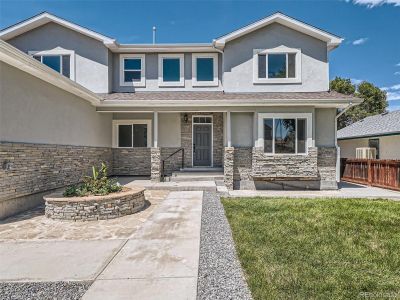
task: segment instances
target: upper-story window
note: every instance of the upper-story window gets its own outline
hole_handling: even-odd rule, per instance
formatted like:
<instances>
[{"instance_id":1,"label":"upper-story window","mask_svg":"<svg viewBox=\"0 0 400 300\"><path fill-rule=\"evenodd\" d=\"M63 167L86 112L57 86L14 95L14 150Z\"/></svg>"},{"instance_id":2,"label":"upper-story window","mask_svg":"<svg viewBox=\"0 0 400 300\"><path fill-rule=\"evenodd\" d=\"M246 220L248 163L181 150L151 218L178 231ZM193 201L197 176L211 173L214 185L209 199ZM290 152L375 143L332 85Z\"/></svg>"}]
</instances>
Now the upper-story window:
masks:
<instances>
[{"instance_id":1,"label":"upper-story window","mask_svg":"<svg viewBox=\"0 0 400 300\"><path fill-rule=\"evenodd\" d=\"M120 54L120 86L128 86L145 87L145 54Z\"/></svg>"},{"instance_id":2,"label":"upper-story window","mask_svg":"<svg viewBox=\"0 0 400 300\"><path fill-rule=\"evenodd\" d=\"M253 71L253 81L255 84L270 83L301 83L301 50L289 48L282 46L271 49L255 50L253 61L254 70Z\"/></svg>"},{"instance_id":3,"label":"upper-story window","mask_svg":"<svg viewBox=\"0 0 400 300\"><path fill-rule=\"evenodd\" d=\"M159 75L159 87L183 87L185 83L184 82L184 54L159 54L159 61L158 65Z\"/></svg>"},{"instance_id":4,"label":"upper-story window","mask_svg":"<svg viewBox=\"0 0 400 300\"><path fill-rule=\"evenodd\" d=\"M218 86L218 54L216 53L207 54L207 53L192 54L192 86Z\"/></svg>"},{"instance_id":5,"label":"upper-story window","mask_svg":"<svg viewBox=\"0 0 400 300\"><path fill-rule=\"evenodd\" d=\"M63 75L73 80L75 79L74 60L74 51L61 49L52 49L54 50L38 51L29 51L28 53L34 58L44 64Z\"/></svg>"}]
</instances>

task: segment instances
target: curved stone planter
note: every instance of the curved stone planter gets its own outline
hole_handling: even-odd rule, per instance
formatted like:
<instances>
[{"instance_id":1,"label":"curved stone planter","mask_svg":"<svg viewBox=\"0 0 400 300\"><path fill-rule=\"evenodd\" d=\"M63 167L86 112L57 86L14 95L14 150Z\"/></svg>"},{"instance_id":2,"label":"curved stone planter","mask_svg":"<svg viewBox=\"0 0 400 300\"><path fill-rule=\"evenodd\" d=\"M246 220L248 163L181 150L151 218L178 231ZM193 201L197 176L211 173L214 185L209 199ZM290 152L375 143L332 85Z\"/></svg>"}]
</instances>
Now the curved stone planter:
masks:
<instances>
[{"instance_id":1,"label":"curved stone planter","mask_svg":"<svg viewBox=\"0 0 400 300\"><path fill-rule=\"evenodd\" d=\"M102 196L70 197L63 197L61 193L50 194L44 197L46 203L45 210L46 217L57 220L88 221L100 220L117 218L126 215L132 214L137 212L143 208L145 204L144 188L139 187L130 189L126 188L120 192Z\"/></svg>"}]
</instances>

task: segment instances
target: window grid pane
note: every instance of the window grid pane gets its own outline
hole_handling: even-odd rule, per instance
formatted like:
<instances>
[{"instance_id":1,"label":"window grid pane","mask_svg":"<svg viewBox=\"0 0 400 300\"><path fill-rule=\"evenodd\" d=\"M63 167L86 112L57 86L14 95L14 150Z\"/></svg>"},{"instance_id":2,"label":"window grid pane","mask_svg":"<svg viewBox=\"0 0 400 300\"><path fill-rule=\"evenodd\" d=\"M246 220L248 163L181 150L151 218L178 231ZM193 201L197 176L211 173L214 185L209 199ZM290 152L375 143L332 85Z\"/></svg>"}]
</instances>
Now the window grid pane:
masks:
<instances>
[{"instance_id":1,"label":"window grid pane","mask_svg":"<svg viewBox=\"0 0 400 300\"><path fill-rule=\"evenodd\" d=\"M295 143L296 141L296 119L275 119L274 125L275 137L275 153L288 153L286 154L296 153Z\"/></svg>"},{"instance_id":2,"label":"window grid pane","mask_svg":"<svg viewBox=\"0 0 400 300\"><path fill-rule=\"evenodd\" d=\"M264 54L259 54L258 57L258 78L266 78L266 55Z\"/></svg>"},{"instance_id":3,"label":"window grid pane","mask_svg":"<svg viewBox=\"0 0 400 300\"><path fill-rule=\"evenodd\" d=\"M273 147L273 119L264 119L264 152L268 153L272 153Z\"/></svg>"},{"instance_id":4,"label":"window grid pane","mask_svg":"<svg viewBox=\"0 0 400 300\"><path fill-rule=\"evenodd\" d=\"M297 153L306 153L306 129L307 128L306 123L306 119L297 119Z\"/></svg>"},{"instance_id":5,"label":"window grid pane","mask_svg":"<svg viewBox=\"0 0 400 300\"><path fill-rule=\"evenodd\" d=\"M196 76L197 81L213 81L214 77L214 73L213 58L197 58L197 72Z\"/></svg>"},{"instance_id":6,"label":"window grid pane","mask_svg":"<svg viewBox=\"0 0 400 300\"><path fill-rule=\"evenodd\" d=\"M132 125L119 125L118 128L118 147L132 147Z\"/></svg>"},{"instance_id":7,"label":"window grid pane","mask_svg":"<svg viewBox=\"0 0 400 300\"><path fill-rule=\"evenodd\" d=\"M292 53L289 53L288 56L288 78L295 78L296 76L295 62L296 54Z\"/></svg>"},{"instance_id":8,"label":"window grid pane","mask_svg":"<svg viewBox=\"0 0 400 300\"><path fill-rule=\"evenodd\" d=\"M180 59L178 58L163 58L163 81L166 82L171 82L180 81Z\"/></svg>"},{"instance_id":9,"label":"window grid pane","mask_svg":"<svg viewBox=\"0 0 400 300\"><path fill-rule=\"evenodd\" d=\"M137 58L132 58L128 59L124 59L124 70L141 70L141 59Z\"/></svg>"},{"instance_id":10,"label":"window grid pane","mask_svg":"<svg viewBox=\"0 0 400 300\"><path fill-rule=\"evenodd\" d=\"M62 74L67 77L69 78L70 76L70 55L63 55L62 58Z\"/></svg>"},{"instance_id":11,"label":"window grid pane","mask_svg":"<svg viewBox=\"0 0 400 300\"><path fill-rule=\"evenodd\" d=\"M46 65L56 71L60 73L61 73L61 66L60 57L58 54L57 56L51 55L47 55L42 57L42 63Z\"/></svg>"},{"instance_id":12,"label":"window grid pane","mask_svg":"<svg viewBox=\"0 0 400 300\"><path fill-rule=\"evenodd\" d=\"M124 82L141 81L141 71L124 71Z\"/></svg>"},{"instance_id":13,"label":"window grid pane","mask_svg":"<svg viewBox=\"0 0 400 300\"><path fill-rule=\"evenodd\" d=\"M268 78L286 78L286 54L268 54Z\"/></svg>"},{"instance_id":14,"label":"window grid pane","mask_svg":"<svg viewBox=\"0 0 400 300\"><path fill-rule=\"evenodd\" d=\"M133 127L133 147L147 147L147 125L145 124L134 124Z\"/></svg>"}]
</instances>

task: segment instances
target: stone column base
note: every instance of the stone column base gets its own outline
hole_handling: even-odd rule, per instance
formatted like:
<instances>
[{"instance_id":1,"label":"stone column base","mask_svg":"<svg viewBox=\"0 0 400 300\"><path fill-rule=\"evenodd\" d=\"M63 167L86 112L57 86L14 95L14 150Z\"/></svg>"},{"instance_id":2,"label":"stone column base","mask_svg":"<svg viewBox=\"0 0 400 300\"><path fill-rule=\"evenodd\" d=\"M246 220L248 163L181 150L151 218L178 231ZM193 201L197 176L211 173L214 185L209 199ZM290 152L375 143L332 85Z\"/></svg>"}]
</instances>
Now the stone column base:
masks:
<instances>
[{"instance_id":1,"label":"stone column base","mask_svg":"<svg viewBox=\"0 0 400 300\"><path fill-rule=\"evenodd\" d=\"M228 190L233 190L233 182L234 162L234 147L225 147L224 152L224 183Z\"/></svg>"},{"instance_id":2,"label":"stone column base","mask_svg":"<svg viewBox=\"0 0 400 300\"><path fill-rule=\"evenodd\" d=\"M161 177L161 149L159 148L153 148L155 147L151 148L151 181L155 182L159 182Z\"/></svg>"}]
</instances>

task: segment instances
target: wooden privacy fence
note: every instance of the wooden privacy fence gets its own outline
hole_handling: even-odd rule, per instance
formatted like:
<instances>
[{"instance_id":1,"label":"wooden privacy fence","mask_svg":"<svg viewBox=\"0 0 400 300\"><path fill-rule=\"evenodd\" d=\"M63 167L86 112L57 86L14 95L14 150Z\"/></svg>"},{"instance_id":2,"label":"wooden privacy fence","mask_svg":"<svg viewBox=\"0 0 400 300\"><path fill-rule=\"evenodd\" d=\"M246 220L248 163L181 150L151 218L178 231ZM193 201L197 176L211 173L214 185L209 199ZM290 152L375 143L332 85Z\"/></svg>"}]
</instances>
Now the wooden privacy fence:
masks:
<instances>
[{"instance_id":1,"label":"wooden privacy fence","mask_svg":"<svg viewBox=\"0 0 400 300\"><path fill-rule=\"evenodd\" d=\"M344 172L341 180L357 183L396 190L400 190L400 160L390 160L368 159L348 159L343 163L345 163Z\"/></svg>"}]
</instances>

